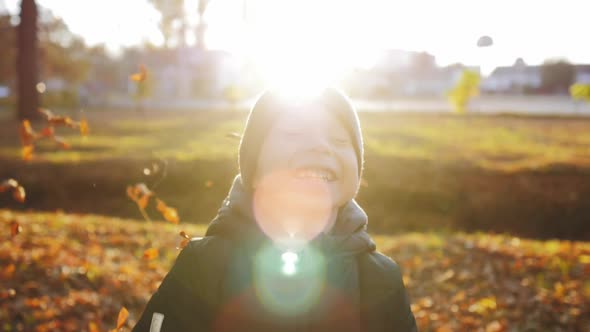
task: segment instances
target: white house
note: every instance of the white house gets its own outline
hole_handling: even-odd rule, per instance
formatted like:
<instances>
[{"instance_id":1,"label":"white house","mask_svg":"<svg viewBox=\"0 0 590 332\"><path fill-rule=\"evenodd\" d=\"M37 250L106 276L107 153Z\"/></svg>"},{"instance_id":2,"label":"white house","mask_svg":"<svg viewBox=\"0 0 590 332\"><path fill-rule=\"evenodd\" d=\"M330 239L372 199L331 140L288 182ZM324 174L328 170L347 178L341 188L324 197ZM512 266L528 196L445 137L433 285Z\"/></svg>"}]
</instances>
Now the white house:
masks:
<instances>
[{"instance_id":1,"label":"white house","mask_svg":"<svg viewBox=\"0 0 590 332\"><path fill-rule=\"evenodd\" d=\"M497 67L490 76L483 80L480 88L484 91L498 93L502 93L518 91L522 91L526 89L539 89L542 85L542 66L529 66L518 60L513 66L509 66ZM574 65L575 75L574 82L579 83L590 84L590 65Z\"/></svg>"},{"instance_id":2,"label":"white house","mask_svg":"<svg viewBox=\"0 0 590 332\"><path fill-rule=\"evenodd\" d=\"M526 89L528 88L537 89L541 87L542 83L541 66L529 66L518 60L514 66L508 66L498 67L492 72L490 76L484 79L481 84L481 90L483 91L500 93Z\"/></svg>"}]
</instances>

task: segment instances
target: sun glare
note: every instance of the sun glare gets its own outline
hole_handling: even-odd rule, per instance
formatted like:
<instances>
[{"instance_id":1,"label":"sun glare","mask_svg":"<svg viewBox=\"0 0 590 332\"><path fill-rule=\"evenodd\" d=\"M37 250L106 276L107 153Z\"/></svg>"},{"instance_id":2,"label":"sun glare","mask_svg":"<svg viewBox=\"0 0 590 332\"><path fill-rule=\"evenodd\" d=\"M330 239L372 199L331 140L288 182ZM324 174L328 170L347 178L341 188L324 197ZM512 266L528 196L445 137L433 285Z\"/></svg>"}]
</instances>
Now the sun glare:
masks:
<instances>
[{"instance_id":1,"label":"sun glare","mask_svg":"<svg viewBox=\"0 0 590 332\"><path fill-rule=\"evenodd\" d=\"M245 53L252 58L268 85L279 88L284 91L289 91L296 95L308 95L335 83L356 66L363 66L376 57L373 46L357 37L363 34L358 30L367 27L358 23L359 17L356 2L302 0L298 1L270 0L249 1L246 16L246 35L247 43Z\"/></svg>"}]
</instances>

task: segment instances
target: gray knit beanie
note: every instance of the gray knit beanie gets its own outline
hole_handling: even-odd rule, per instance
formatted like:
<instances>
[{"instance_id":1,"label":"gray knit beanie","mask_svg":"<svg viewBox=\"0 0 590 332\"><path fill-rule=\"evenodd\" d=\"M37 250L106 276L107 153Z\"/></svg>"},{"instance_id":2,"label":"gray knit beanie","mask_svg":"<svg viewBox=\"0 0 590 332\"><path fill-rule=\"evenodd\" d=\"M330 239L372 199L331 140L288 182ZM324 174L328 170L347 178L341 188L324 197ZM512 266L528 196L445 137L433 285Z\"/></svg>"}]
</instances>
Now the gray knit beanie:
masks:
<instances>
[{"instance_id":1,"label":"gray knit beanie","mask_svg":"<svg viewBox=\"0 0 590 332\"><path fill-rule=\"evenodd\" d=\"M283 96L280 91L272 90L266 90L258 99L250 111L242 136L239 149L239 166L242 184L244 188L251 189L255 171L257 170L258 157L263 141L280 113L280 110L292 105L293 101ZM348 98L342 93L336 89L332 88L326 88L318 95L313 97L309 100L306 99L306 104L323 106L328 112L332 112L341 122L349 133L357 158L359 174L359 179L362 174L363 164L363 144L361 128L357 113Z\"/></svg>"}]
</instances>

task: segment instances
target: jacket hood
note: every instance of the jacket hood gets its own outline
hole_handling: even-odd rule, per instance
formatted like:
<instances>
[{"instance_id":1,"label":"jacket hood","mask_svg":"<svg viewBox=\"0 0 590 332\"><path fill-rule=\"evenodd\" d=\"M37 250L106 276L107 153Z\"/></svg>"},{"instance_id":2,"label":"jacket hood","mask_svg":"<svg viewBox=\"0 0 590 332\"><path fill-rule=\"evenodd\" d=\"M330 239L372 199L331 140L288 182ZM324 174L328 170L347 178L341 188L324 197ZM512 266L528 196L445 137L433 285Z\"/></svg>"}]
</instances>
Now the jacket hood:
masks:
<instances>
[{"instance_id":1,"label":"jacket hood","mask_svg":"<svg viewBox=\"0 0 590 332\"><path fill-rule=\"evenodd\" d=\"M252 204L252 192L244 189L239 174L234 179L232 186L217 215L212 221L207 229L206 236L224 236L236 241L246 241L248 246L258 246L271 240L260 230L255 220ZM346 256L357 255L361 253L374 251L377 247L367 232L367 215L355 201L353 199L339 209L337 219L330 234L320 233L310 244L327 256Z\"/></svg>"}]
</instances>

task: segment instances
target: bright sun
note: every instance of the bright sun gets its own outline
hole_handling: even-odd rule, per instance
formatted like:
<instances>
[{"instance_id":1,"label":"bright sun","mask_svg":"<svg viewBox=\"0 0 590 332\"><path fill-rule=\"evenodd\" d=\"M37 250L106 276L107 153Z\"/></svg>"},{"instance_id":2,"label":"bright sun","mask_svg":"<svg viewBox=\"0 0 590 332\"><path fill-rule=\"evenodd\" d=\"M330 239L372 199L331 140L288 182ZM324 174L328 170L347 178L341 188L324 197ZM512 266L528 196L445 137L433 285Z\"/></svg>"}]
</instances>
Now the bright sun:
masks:
<instances>
[{"instance_id":1,"label":"bright sun","mask_svg":"<svg viewBox=\"0 0 590 332\"><path fill-rule=\"evenodd\" d=\"M215 47L215 43L233 33L235 37L225 45L219 45L223 48L230 48L252 59L263 75L268 84L280 87L290 91L303 93L334 83L355 66L368 66L376 57L376 48L370 37L371 22L362 17L362 1L300 0L248 0L245 7L240 8L243 20L241 24L229 24L228 20L223 20L221 16L237 18L229 10L230 5L235 5L236 1L216 0L211 3L208 21L212 23L209 27L208 44ZM214 22L220 22L220 27L215 26ZM222 20L227 23L221 25Z\"/></svg>"}]
</instances>

